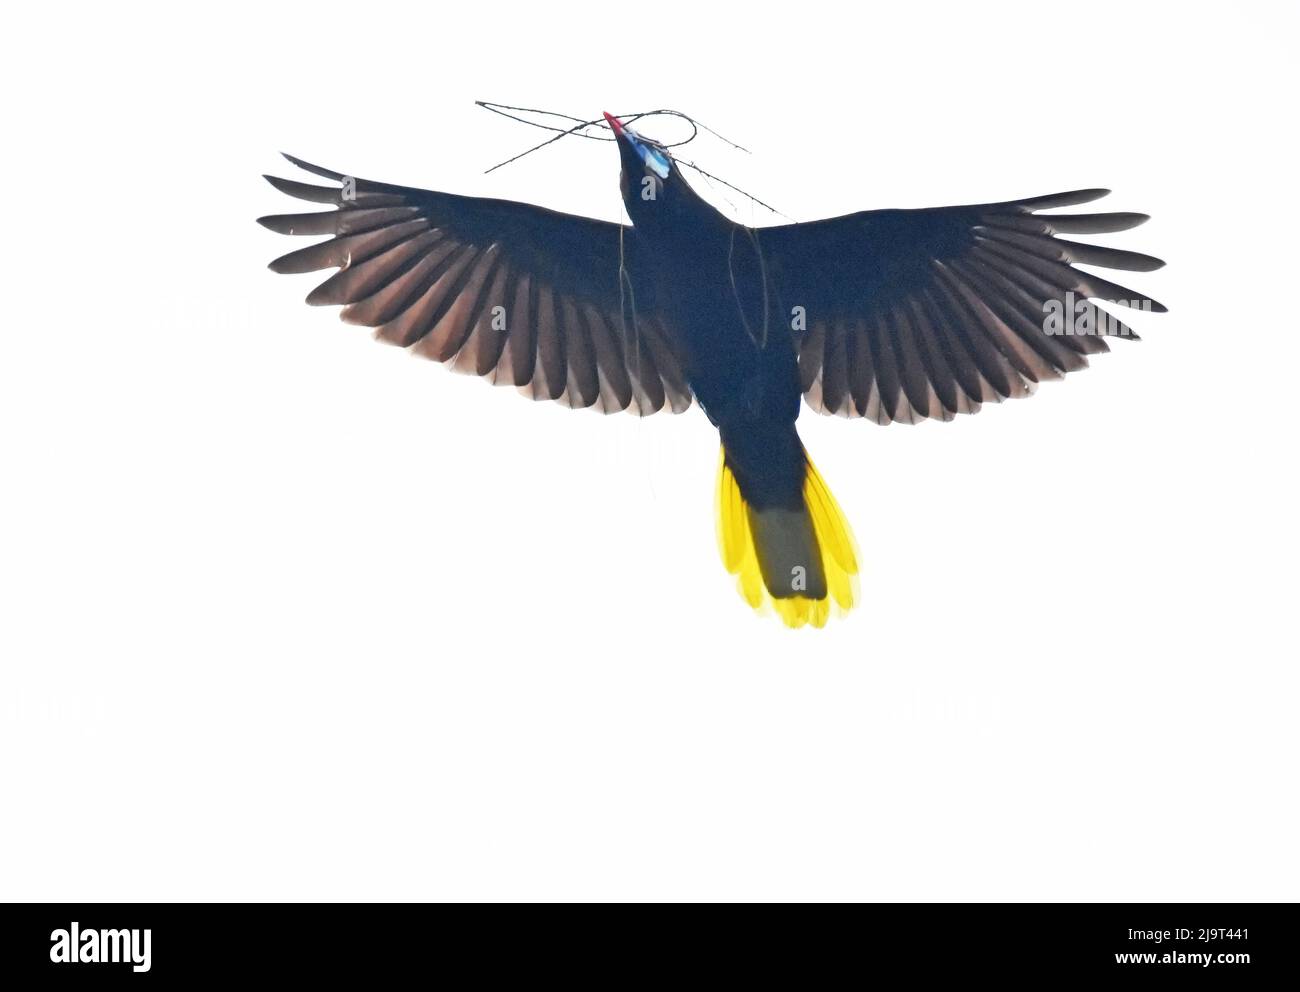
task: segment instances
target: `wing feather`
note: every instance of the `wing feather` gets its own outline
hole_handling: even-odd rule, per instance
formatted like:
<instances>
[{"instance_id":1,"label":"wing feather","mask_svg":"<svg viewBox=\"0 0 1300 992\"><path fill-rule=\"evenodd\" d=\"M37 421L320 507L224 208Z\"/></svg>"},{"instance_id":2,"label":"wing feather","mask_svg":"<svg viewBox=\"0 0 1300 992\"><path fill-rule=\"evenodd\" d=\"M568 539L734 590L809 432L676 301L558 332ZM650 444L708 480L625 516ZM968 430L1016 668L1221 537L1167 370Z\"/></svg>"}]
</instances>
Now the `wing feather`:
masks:
<instances>
[{"instance_id":1,"label":"wing feather","mask_svg":"<svg viewBox=\"0 0 1300 992\"><path fill-rule=\"evenodd\" d=\"M1107 337L1137 338L1102 302L1163 313L1161 303L1077 265L1141 272L1157 270L1164 262L1147 254L1057 238L1058 233L1091 234L1125 231L1148 220L1136 213L1057 214L1036 212L1092 202L1109 191L1088 189L1000 203L927 209L869 211L821 221L759 229L756 234L780 299L804 307L808 329L796 335L801 383L810 404L819 411L865 417L880 423L941 419L979 410L984 403L1031 394L1036 384L1088 366L1088 356L1108 351ZM1068 314L1086 333L1058 333L1047 319L1052 312Z\"/></svg>"},{"instance_id":2,"label":"wing feather","mask_svg":"<svg viewBox=\"0 0 1300 992\"><path fill-rule=\"evenodd\" d=\"M334 206L331 211L264 216L258 222L281 235L329 237L281 256L269 265L277 273L301 273L337 269L306 297L310 305L342 306L342 319L374 328L376 337L470 374L518 387L525 395L608 412L627 410L642 415L665 409L680 413L693 399L681 365L679 336L667 315L659 311L636 241L624 238L620 226L509 201L473 198L358 179L285 155L292 164L338 185L324 186L267 176L273 188L297 199ZM624 309L627 296L636 299L631 327Z\"/></svg>"}]
</instances>

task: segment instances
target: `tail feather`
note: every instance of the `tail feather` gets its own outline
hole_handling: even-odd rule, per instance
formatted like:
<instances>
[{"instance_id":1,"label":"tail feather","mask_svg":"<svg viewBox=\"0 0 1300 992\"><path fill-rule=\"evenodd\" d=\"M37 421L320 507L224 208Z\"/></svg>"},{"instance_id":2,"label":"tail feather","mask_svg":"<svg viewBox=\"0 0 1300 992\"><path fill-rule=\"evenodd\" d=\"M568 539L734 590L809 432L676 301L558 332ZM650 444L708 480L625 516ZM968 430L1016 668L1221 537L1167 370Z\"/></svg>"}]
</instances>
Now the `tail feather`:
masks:
<instances>
[{"instance_id":1,"label":"tail feather","mask_svg":"<svg viewBox=\"0 0 1300 992\"><path fill-rule=\"evenodd\" d=\"M804 506L799 510L755 507L747 502L723 452L718 491L718 535L725 568L736 577L741 595L752 608L763 612L770 605L788 627L824 626L834 605L839 613L846 613L855 604L858 566L855 542L847 520L811 461L807 459L803 491Z\"/></svg>"}]
</instances>

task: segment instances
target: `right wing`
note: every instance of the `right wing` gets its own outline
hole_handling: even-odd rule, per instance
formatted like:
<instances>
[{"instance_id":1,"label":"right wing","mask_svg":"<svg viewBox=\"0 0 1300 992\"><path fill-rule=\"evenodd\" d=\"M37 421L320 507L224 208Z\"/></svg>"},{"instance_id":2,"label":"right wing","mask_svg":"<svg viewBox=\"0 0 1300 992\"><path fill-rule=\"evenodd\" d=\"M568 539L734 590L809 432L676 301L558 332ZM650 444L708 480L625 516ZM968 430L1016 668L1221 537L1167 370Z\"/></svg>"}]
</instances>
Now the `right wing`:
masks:
<instances>
[{"instance_id":1,"label":"right wing","mask_svg":"<svg viewBox=\"0 0 1300 992\"><path fill-rule=\"evenodd\" d=\"M376 328L375 337L500 384L516 385L527 396L610 412L628 409L642 416L666 408L678 413L690 406L691 394L677 356L674 328L657 309L637 251L623 226L511 201L467 197L356 179L285 156L300 168L343 184L328 188L267 176L273 187L300 199L337 206L333 211L265 216L258 222L277 233L333 237L287 254L269 264L273 272L292 273L338 268L306 298L311 305L343 305L343 320Z\"/></svg>"},{"instance_id":2,"label":"right wing","mask_svg":"<svg viewBox=\"0 0 1300 992\"><path fill-rule=\"evenodd\" d=\"M880 424L915 423L927 417L946 420L1008 397L1028 395L1036 383L1088 366L1088 355L1108 351L1107 336L1137 337L1093 299L1162 312L1165 308L1150 298L1074 267L1078 264L1144 272L1164 264L1149 255L1059 239L1057 233L1098 233L1125 230L1146 221L1145 214L1038 214L1038 210L1090 202L1108 192L1084 190L1016 201L944 208L868 211L825 220L756 230L783 313L796 304L806 309L807 330L796 338L803 389L810 405L822 412L864 417ZM1089 333L1049 333L1045 317L1050 311L1086 314Z\"/></svg>"}]
</instances>

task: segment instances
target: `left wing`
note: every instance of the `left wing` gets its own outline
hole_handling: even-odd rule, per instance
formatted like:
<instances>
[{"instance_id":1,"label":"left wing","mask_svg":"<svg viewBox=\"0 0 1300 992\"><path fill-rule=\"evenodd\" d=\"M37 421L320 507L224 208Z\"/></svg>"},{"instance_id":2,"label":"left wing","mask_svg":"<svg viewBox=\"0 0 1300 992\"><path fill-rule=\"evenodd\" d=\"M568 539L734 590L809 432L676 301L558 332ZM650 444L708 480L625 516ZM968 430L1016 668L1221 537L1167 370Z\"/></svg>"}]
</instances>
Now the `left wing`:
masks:
<instances>
[{"instance_id":1,"label":"left wing","mask_svg":"<svg viewBox=\"0 0 1300 992\"><path fill-rule=\"evenodd\" d=\"M1056 233L1092 234L1126 230L1149 219L1136 213L1036 214L1039 210L1091 202L1109 191L1093 189L1000 203L927 209L868 211L825 220L756 230L781 313L803 306L806 328L795 335L802 383L809 404L821 412L865 417L881 424L953 418L956 413L976 412L982 403L1032 393L1035 383L1087 366L1087 355L1108 351L1106 336L1136 337L1130 329L1089 299L1163 312L1166 308L1147 297L1073 267L1073 262L1143 272L1165 264L1148 255L1057 239ZM1060 314L1065 333L1048 332L1050 314Z\"/></svg>"},{"instance_id":2,"label":"left wing","mask_svg":"<svg viewBox=\"0 0 1300 992\"><path fill-rule=\"evenodd\" d=\"M320 186L267 176L273 187L298 199L334 205L334 210L263 217L258 222L276 232L292 235L328 235L332 237L275 259L269 267L283 274L338 269L306 298L310 305L343 305L342 319L375 328L375 337L496 383L514 385L531 398L556 400L570 406L647 414L666 409L680 413L693 398L681 367L677 331L656 304L637 245L619 225L511 201L470 197L357 179L286 156L295 165L342 185Z\"/></svg>"}]
</instances>

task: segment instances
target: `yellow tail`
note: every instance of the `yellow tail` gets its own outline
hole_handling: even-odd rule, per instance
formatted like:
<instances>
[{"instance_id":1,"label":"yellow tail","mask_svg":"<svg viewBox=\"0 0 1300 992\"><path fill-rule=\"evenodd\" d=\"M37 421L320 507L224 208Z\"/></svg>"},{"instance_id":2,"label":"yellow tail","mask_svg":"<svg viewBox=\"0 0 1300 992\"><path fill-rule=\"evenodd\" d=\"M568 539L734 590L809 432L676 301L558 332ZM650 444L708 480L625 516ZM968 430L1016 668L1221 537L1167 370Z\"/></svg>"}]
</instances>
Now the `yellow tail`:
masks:
<instances>
[{"instance_id":1,"label":"yellow tail","mask_svg":"<svg viewBox=\"0 0 1300 992\"><path fill-rule=\"evenodd\" d=\"M818 598L770 590L764 581L755 534L756 530L768 531L755 525L755 516L766 513L747 504L724 453L720 464L717 516L719 542L724 565L729 573L737 576L737 586L744 599L756 610L763 613L770 604L788 627L800 627L810 623L815 627L823 627L828 619L833 601L841 616L854 606L856 598L858 566L855 541L847 521L831 493L809 459L802 491L806 515L810 519L825 582L825 594Z\"/></svg>"}]
</instances>

